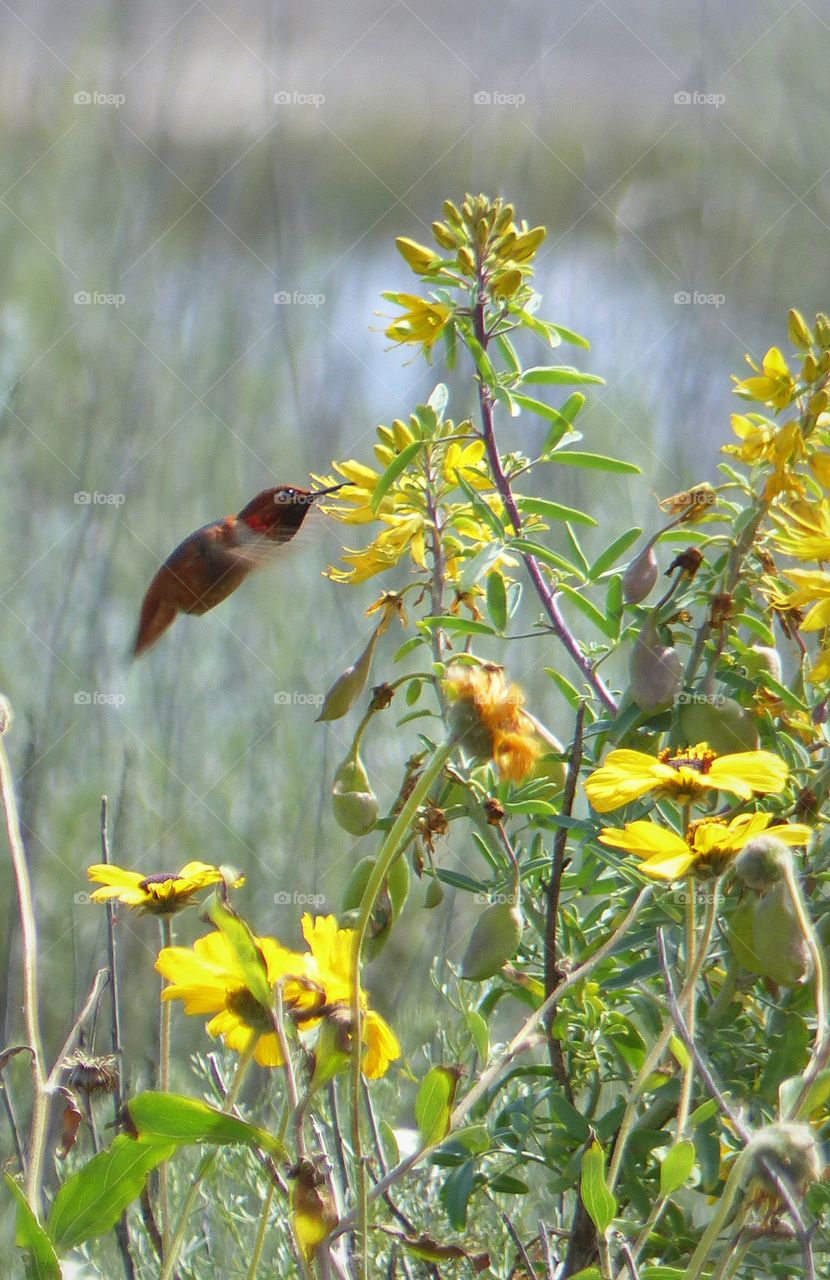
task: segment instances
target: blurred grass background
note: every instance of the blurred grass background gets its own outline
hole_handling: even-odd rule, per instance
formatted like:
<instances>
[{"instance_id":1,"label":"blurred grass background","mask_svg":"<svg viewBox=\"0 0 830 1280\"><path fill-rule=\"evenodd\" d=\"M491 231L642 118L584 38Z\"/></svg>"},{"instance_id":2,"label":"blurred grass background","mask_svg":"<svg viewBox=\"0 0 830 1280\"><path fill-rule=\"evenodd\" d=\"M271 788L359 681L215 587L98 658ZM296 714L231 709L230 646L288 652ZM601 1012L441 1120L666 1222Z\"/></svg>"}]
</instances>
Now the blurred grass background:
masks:
<instances>
[{"instance_id":1,"label":"blurred grass background","mask_svg":"<svg viewBox=\"0 0 830 1280\"><path fill-rule=\"evenodd\" d=\"M384 347L379 291L411 285L392 244L397 233L424 240L444 198L480 190L508 195L520 215L551 230L536 273L545 315L588 335L593 351L562 355L606 376L579 422L588 448L636 460L645 474L633 483L568 473L564 500L608 517L606 541L631 524L654 528L655 498L715 474L718 446L727 437L731 372L785 336L786 307L825 308L830 196L826 70L830 48L830 3L695 3L481 0L474 9L428 0L229 5L10 1L0 10L0 456L3 473L0 684L16 707L13 750L42 931L49 1044L56 1046L103 955L103 911L77 900L98 850L99 796L111 797L115 861L152 872L197 858L240 865L250 878L239 903L259 928L296 942L299 907L273 903L275 892L318 894L334 908L349 868L363 850L332 823L326 794L352 725L318 726L310 703L360 651L376 583L348 592L319 576L339 552L342 528L319 518L299 548L203 620L182 620L134 670L125 664L142 594L157 565L185 534L278 481L299 483L343 456L369 461L375 423L406 414L443 374ZM155 926L121 912L129 1048L150 1061L155 1015L147 994ZM399 935L381 999L392 1005L414 968L423 974L441 935L449 957L459 958L467 928L446 901L442 921L415 913ZM391 802L415 729L392 752L390 727L365 745L380 803ZM531 641L516 660L540 714L557 730L555 701L540 668L562 660L548 643ZM13 909L6 875L0 881L7 953L6 1041L16 1034L19 999ZM539 443L544 424L525 419L500 425L505 442ZM454 417L473 410L472 386L455 375ZM399 636L389 633L374 676L388 677ZM470 850L454 848L448 863L480 871ZM77 503L77 492L123 496L123 503ZM99 293L118 302L76 302L77 295ZM186 939L198 929L194 914L179 929Z\"/></svg>"}]
</instances>

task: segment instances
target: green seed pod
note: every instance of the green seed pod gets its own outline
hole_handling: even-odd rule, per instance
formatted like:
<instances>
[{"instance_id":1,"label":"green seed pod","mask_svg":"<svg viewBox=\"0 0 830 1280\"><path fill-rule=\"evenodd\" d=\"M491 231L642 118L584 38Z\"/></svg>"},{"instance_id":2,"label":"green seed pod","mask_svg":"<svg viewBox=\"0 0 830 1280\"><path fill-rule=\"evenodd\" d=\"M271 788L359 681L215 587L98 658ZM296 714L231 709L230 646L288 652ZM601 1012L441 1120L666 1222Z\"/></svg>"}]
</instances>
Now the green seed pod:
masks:
<instances>
[{"instance_id":1,"label":"green seed pod","mask_svg":"<svg viewBox=\"0 0 830 1280\"><path fill-rule=\"evenodd\" d=\"M623 598L626 604L639 604L651 593L657 581L659 571L653 548L649 545L630 563L622 577Z\"/></svg>"},{"instance_id":2,"label":"green seed pod","mask_svg":"<svg viewBox=\"0 0 830 1280\"><path fill-rule=\"evenodd\" d=\"M776 648L760 645L753 645L750 651L759 657L759 669L770 675L776 682L781 683L782 679L782 664L780 655Z\"/></svg>"},{"instance_id":3,"label":"green seed pod","mask_svg":"<svg viewBox=\"0 0 830 1280\"><path fill-rule=\"evenodd\" d=\"M756 722L752 714L733 699L722 695L698 695L692 694L687 696L680 709L679 719L681 729L690 745L706 741L717 754L729 754L757 749L759 740Z\"/></svg>"},{"instance_id":4,"label":"green seed pod","mask_svg":"<svg viewBox=\"0 0 830 1280\"><path fill-rule=\"evenodd\" d=\"M820 1147L812 1130L808 1125L790 1122L778 1122L766 1126L755 1134L747 1148L750 1153L749 1178L760 1185L767 1194L778 1198L778 1189L763 1164L768 1165L773 1172L779 1175L786 1186L801 1196L824 1175L824 1162Z\"/></svg>"},{"instance_id":5,"label":"green seed pod","mask_svg":"<svg viewBox=\"0 0 830 1280\"><path fill-rule=\"evenodd\" d=\"M675 648L662 642L658 635L653 615L646 620L635 642L629 663L629 692L632 700L645 714L651 714L667 709L673 705L682 688L683 674L682 662Z\"/></svg>"},{"instance_id":6,"label":"green seed pod","mask_svg":"<svg viewBox=\"0 0 830 1280\"><path fill-rule=\"evenodd\" d=\"M754 954L754 970L782 986L792 987L801 985L809 979L812 968L810 954L791 901L787 885L783 881L776 884L754 905L752 934Z\"/></svg>"},{"instance_id":7,"label":"green seed pod","mask_svg":"<svg viewBox=\"0 0 830 1280\"><path fill-rule=\"evenodd\" d=\"M792 855L790 850L784 843L773 836L760 835L746 844L733 863L735 872L748 887L758 890L765 890L770 888L781 880L787 864L792 865Z\"/></svg>"},{"instance_id":8,"label":"green seed pod","mask_svg":"<svg viewBox=\"0 0 830 1280\"><path fill-rule=\"evenodd\" d=\"M339 825L351 835L362 836L368 833L376 824L379 814L379 806L360 756L354 751L344 759L336 770L332 792L332 805L335 818Z\"/></svg>"},{"instance_id":9,"label":"green seed pod","mask_svg":"<svg viewBox=\"0 0 830 1280\"><path fill-rule=\"evenodd\" d=\"M515 904L497 903L486 908L476 923L461 963L460 976L466 980L481 981L493 976L515 955L521 940L523 928L523 919L519 909Z\"/></svg>"},{"instance_id":10,"label":"green seed pod","mask_svg":"<svg viewBox=\"0 0 830 1280\"><path fill-rule=\"evenodd\" d=\"M365 687L370 670L374 651L380 632L380 626L373 633L359 658L339 676L327 693L317 721L327 721L342 718L350 710Z\"/></svg>"},{"instance_id":11,"label":"green seed pod","mask_svg":"<svg viewBox=\"0 0 830 1280\"><path fill-rule=\"evenodd\" d=\"M424 907L427 909L434 909L441 905L444 899L444 890L441 881L434 875L430 881L425 894Z\"/></svg>"},{"instance_id":12,"label":"green seed pod","mask_svg":"<svg viewBox=\"0 0 830 1280\"><path fill-rule=\"evenodd\" d=\"M386 881L386 887L390 901L393 919L397 920L407 900L411 879L408 861L405 857L399 857L392 866ZM367 856L360 860L353 869L345 887L342 900L342 910L346 912L358 909L376 861L375 857Z\"/></svg>"}]
</instances>

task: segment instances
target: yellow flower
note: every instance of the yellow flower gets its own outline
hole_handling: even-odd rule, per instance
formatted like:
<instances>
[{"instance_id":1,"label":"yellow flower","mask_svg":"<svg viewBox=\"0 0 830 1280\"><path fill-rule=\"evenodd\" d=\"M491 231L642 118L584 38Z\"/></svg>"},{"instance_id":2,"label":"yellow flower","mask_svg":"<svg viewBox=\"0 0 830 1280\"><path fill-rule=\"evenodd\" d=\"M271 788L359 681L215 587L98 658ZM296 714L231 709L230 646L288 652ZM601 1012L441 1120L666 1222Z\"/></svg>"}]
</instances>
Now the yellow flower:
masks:
<instances>
[{"instance_id":1,"label":"yellow flower","mask_svg":"<svg viewBox=\"0 0 830 1280\"><path fill-rule=\"evenodd\" d=\"M685 839L675 832L648 821L637 821L626 824L623 829L604 828L599 837L601 843L626 851L643 860L640 869L646 875L657 880L671 881L691 873L702 880L723 874L733 857L751 840L763 832L789 845L805 844L810 839L811 829L804 824L783 824L770 826L774 818L768 813L741 814L728 822L715 818L706 818L690 825Z\"/></svg>"},{"instance_id":2,"label":"yellow flower","mask_svg":"<svg viewBox=\"0 0 830 1280\"><path fill-rule=\"evenodd\" d=\"M830 573L818 570L784 570L784 576L796 584L796 589L786 597L786 604L789 609L795 606L813 605L800 624L801 629L809 631L822 629L830 624Z\"/></svg>"},{"instance_id":3,"label":"yellow flower","mask_svg":"<svg viewBox=\"0 0 830 1280\"><path fill-rule=\"evenodd\" d=\"M444 476L448 483L457 485L460 477L474 489L493 489L493 482L482 465L485 457L486 449L484 440L476 440L468 443L453 441L448 445L444 461Z\"/></svg>"},{"instance_id":4,"label":"yellow flower","mask_svg":"<svg viewBox=\"0 0 830 1280\"><path fill-rule=\"evenodd\" d=\"M89 867L87 873L90 880L105 886L94 891L91 896L93 901L100 902L116 899L126 905L157 916L172 914L191 904L200 890L225 880L234 889L244 884L244 877L237 876L222 869L199 861L191 861L177 873L165 872L146 876L140 872L130 871L111 864L96 864Z\"/></svg>"},{"instance_id":5,"label":"yellow flower","mask_svg":"<svg viewBox=\"0 0 830 1280\"><path fill-rule=\"evenodd\" d=\"M451 307L412 295L401 293L392 296L392 300L406 309L385 331L385 335L397 344L417 344L429 351L452 316Z\"/></svg>"},{"instance_id":6,"label":"yellow flower","mask_svg":"<svg viewBox=\"0 0 830 1280\"><path fill-rule=\"evenodd\" d=\"M764 356L762 370L747 356L747 363L759 375L742 380L734 379L736 393L742 394L747 398L767 403L780 410L790 404L796 393L796 381L789 369L782 352L777 347L771 347Z\"/></svg>"},{"instance_id":7,"label":"yellow flower","mask_svg":"<svg viewBox=\"0 0 830 1280\"><path fill-rule=\"evenodd\" d=\"M246 986L244 973L230 943L220 931L197 940L193 947L163 947L155 966L170 983L161 994L164 1000L182 999L186 1015L211 1015L206 1029L211 1036L222 1037L228 1047L240 1054L248 1048L252 1035L259 1036L253 1058L264 1067L282 1066L283 1057L275 1028L273 1010L264 1007ZM304 1034L318 1028L322 1019L351 1000L351 977L354 972L353 931L339 928L335 916L312 918L303 916L303 932L310 951L295 954L270 937L255 938L271 988L281 982L283 1006ZM364 1050L363 1070L371 1078L384 1075L390 1063L401 1056L401 1048L391 1029L377 1013L368 1009L365 993L360 994L366 1012L362 1022Z\"/></svg>"},{"instance_id":8,"label":"yellow flower","mask_svg":"<svg viewBox=\"0 0 830 1280\"><path fill-rule=\"evenodd\" d=\"M162 992L162 1000L182 999L187 1015L211 1015L207 1028L209 1035L223 1039L227 1047L241 1054L249 1047L252 1035L259 1036L253 1058L264 1067L280 1066L283 1060L278 1038L274 1029L273 1012L262 1005L247 987L243 970L231 945L222 932L215 932L197 940L192 948L177 946L162 948L154 966L171 983ZM286 1010L298 1009L307 1013L324 1005L324 994L313 989L307 977L307 958L290 952L272 938L254 938L266 970L268 982L273 988L280 979L285 981L283 1000Z\"/></svg>"},{"instance_id":9,"label":"yellow flower","mask_svg":"<svg viewBox=\"0 0 830 1280\"><path fill-rule=\"evenodd\" d=\"M443 685L453 708L453 726L461 744L475 756L494 760L502 776L509 781L522 781L532 770L541 752L539 741L532 720L522 709L524 698L517 686L508 683L503 667L489 663L473 666L456 663L449 667Z\"/></svg>"},{"instance_id":10,"label":"yellow flower","mask_svg":"<svg viewBox=\"0 0 830 1280\"><path fill-rule=\"evenodd\" d=\"M795 501L781 508L776 517L781 531L774 535L775 545L782 553L801 560L830 560L830 500L825 498L818 502L807 502Z\"/></svg>"},{"instance_id":11,"label":"yellow flower","mask_svg":"<svg viewBox=\"0 0 830 1280\"><path fill-rule=\"evenodd\" d=\"M793 420L780 427L756 415L748 416L734 414L731 420L733 429L743 443L737 446L727 445L722 447L722 451L737 457L748 464L764 462L772 465L773 470L766 483L764 495L768 502L782 492L789 492L799 496L805 491L803 482L792 469L807 456L799 424Z\"/></svg>"},{"instance_id":12,"label":"yellow flower","mask_svg":"<svg viewBox=\"0 0 830 1280\"><path fill-rule=\"evenodd\" d=\"M601 813L609 812L651 792L683 801L698 799L711 790L723 790L748 800L753 794L776 793L783 790L788 776L787 766L780 758L767 751L751 751L718 756L705 742L676 752L664 750L655 758L635 750L617 749L610 752L604 764L585 781L585 791L594 809Z\"/></svg>"}]
</instances>

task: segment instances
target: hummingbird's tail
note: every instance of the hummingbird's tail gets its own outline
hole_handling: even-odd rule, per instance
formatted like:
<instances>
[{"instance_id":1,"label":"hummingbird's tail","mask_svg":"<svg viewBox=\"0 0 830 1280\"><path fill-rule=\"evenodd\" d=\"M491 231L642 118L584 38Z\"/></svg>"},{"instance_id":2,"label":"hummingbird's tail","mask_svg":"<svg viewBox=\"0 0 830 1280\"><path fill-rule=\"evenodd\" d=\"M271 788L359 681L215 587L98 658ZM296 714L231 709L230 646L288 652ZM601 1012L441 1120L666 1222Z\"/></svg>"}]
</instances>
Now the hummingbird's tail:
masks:
<instances>
[{"instance_id":1,"label":"hummingbird's tail","mask_svg":"<svg viewBox=\"0 0 830 1280\"><path fill-rule=\"evenodd\" d=\"M132 657L133 661L139 657L155 643L174 621L179 611L178 607L165 598L164 584L157 574L144 597Z\"/></svg>"}]
</instances>

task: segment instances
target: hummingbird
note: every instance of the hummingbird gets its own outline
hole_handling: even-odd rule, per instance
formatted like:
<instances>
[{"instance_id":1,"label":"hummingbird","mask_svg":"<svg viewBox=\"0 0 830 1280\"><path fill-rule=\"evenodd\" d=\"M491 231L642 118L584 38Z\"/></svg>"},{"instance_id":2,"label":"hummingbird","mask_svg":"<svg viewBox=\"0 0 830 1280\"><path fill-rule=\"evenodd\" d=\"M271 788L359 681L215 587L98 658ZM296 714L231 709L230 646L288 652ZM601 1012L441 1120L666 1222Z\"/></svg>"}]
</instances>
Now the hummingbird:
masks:
<instances>
[{"instance_id":1,"label":"hummingbird","mask_svg":"<svg viewBox=\"0 0 830 1280\"><path fill-rule=\"evenodd\" d=\"M134 660L149 649L170 626L179 613L201 615L212 609L238 588L250 573L269 559L277 547L291 540L299 530L310 508L316 500L341 488L345 484L337 484L327 488L311 490L289 485L281 485L261 491L237 514L218 519L193 532L174 549L156 573L144 597L132 655Z\"/></svg>"}]
</instances>

